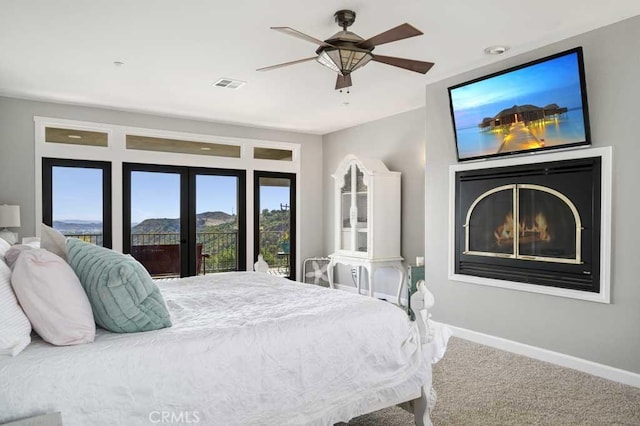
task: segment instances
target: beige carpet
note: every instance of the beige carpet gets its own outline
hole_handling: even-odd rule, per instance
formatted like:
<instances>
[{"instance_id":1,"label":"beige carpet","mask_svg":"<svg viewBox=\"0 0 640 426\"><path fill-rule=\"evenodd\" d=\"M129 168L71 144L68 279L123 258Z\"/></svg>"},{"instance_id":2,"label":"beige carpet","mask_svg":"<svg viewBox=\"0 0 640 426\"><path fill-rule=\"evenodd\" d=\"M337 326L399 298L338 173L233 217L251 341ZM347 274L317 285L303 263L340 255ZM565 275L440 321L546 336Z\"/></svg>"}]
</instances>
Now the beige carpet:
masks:
<instances>
[{"instance_id":1,"label":"beige carpet","mask_svg":"<svg viewBox=\"0 0 640 426\"><path fill-rule=\"evenodd\" d=\"M452 337L444 359L434 366L434 385L438 395L438 401L431 416L435 425L640 425L640 389L623 385L583 373L484 346ZM349 426L402 426L415 424L413 416L396 406L357 418L349 422Z\"/></svg>"}]
</instances>

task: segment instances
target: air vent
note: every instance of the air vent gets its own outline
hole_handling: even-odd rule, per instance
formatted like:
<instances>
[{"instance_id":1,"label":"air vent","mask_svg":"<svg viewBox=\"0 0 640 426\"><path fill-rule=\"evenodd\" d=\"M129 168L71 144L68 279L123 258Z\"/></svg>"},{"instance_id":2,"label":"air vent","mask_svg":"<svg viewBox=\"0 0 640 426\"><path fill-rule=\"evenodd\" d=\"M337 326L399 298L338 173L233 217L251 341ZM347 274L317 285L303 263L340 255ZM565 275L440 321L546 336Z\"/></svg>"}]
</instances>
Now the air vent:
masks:
<instances>
[{"instance_id":1,"label":"air vent","mask_svg":"<svg viewBox=\"0 0 640 426\"><path fill-rule=\"evenodd\" d=\"M245 82L226 78L222 78L213 84L216 86L231 89L237 89L241 87L247 83Z\"/></svg>"}]
</instances>

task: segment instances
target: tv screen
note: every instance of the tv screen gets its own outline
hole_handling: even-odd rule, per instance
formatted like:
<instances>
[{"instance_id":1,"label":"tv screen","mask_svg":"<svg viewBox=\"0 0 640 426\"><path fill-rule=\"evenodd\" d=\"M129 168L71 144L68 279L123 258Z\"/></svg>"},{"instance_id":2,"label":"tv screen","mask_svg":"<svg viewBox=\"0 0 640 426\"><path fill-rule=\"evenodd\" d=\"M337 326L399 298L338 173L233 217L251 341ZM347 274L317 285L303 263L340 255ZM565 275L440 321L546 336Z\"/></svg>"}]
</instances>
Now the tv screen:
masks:
<instances>
[{"instance_id":1,"label":"tv screen","mask_svg":"<svg viewBox=\"0 0 640 426\"><path fill-rule=\"evenodd\" d=\"M580 47L448 88L458 157L459 161L469 160L590 144L590 136L582 51Z\"/></svg>"}]
</instances>

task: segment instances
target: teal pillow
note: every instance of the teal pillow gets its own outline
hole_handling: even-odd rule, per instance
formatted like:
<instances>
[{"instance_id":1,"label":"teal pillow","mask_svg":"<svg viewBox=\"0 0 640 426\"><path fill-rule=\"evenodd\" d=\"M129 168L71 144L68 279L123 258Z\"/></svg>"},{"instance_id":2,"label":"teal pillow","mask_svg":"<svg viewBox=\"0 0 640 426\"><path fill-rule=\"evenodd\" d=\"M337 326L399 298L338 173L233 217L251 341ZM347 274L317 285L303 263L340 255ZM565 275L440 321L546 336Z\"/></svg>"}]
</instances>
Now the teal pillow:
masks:
<instances>
[{"instance_id":1,"label":"teal pillow","mask_svg":"<svg viewBox=\"0 0 640 426\"><path fill-rule=\"evenodd\" d=\"M143 266L132 257L70 237L67 241L67 250L68 262L75 272L86 292L93 310L95 320L98 325L112 332L124 333L148 331L172 326L169 313L159 289Z\"/></svg>"}]
</instances>

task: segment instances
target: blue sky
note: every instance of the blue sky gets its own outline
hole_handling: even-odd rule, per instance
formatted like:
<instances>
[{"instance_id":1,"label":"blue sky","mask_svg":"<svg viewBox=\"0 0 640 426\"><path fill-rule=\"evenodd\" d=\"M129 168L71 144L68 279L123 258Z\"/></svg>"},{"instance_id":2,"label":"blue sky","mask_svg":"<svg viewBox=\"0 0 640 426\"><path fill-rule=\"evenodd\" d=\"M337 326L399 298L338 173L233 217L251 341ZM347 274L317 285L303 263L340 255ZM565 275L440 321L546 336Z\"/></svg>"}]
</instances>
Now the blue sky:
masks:
<instances>
[{"instance_id":1,"label":"blue sky","mask_svg":"<svg viewBox=\"0 0 640 426\"><path fill-rule=\"evenodd\" d=\"M100 221L102 217L101 171L96 169L53 167L54 220L87 220ZM177 218L179 214L179 176L175 174L144 172L132 172L132 222L137 223L148 218ZM209 211L222 211L230 214L237 213L237 178L229 176L217 176L199 175L196 179L197 192L196 197L196 207L197 213ZM279 209L281 204L289 204L289 188L277 187L261 187L261 209Z\"/></svg>"},{"instance_id":2,"label":"blue sky","mask_svg":"<svg viewBox=\"0 0 640 426\"><path fill-rule=\"evenodd\" d=\"M555 103L562 107L574 108L581 106L577 53L568 55L475 83L452 90L451 95L455 114L456 128L461 129L477 126L486 117L492 117L502 110L516 105L531 104L538 106L544 106L551 103Z\"/></svg>"},{"instance_id":3,"label":"blue sky","mask_svg":"<svg viewBox=\"0 0 640 426\"><path fill-rule=\"evenodd\" d=\"M97 221L102 221L102 171L98 169L84 169L69 167L53 167L52 174L52 191L54 195L53 202L53 220L64 220L75 219Z\"/></svg>"}]
</instances>

